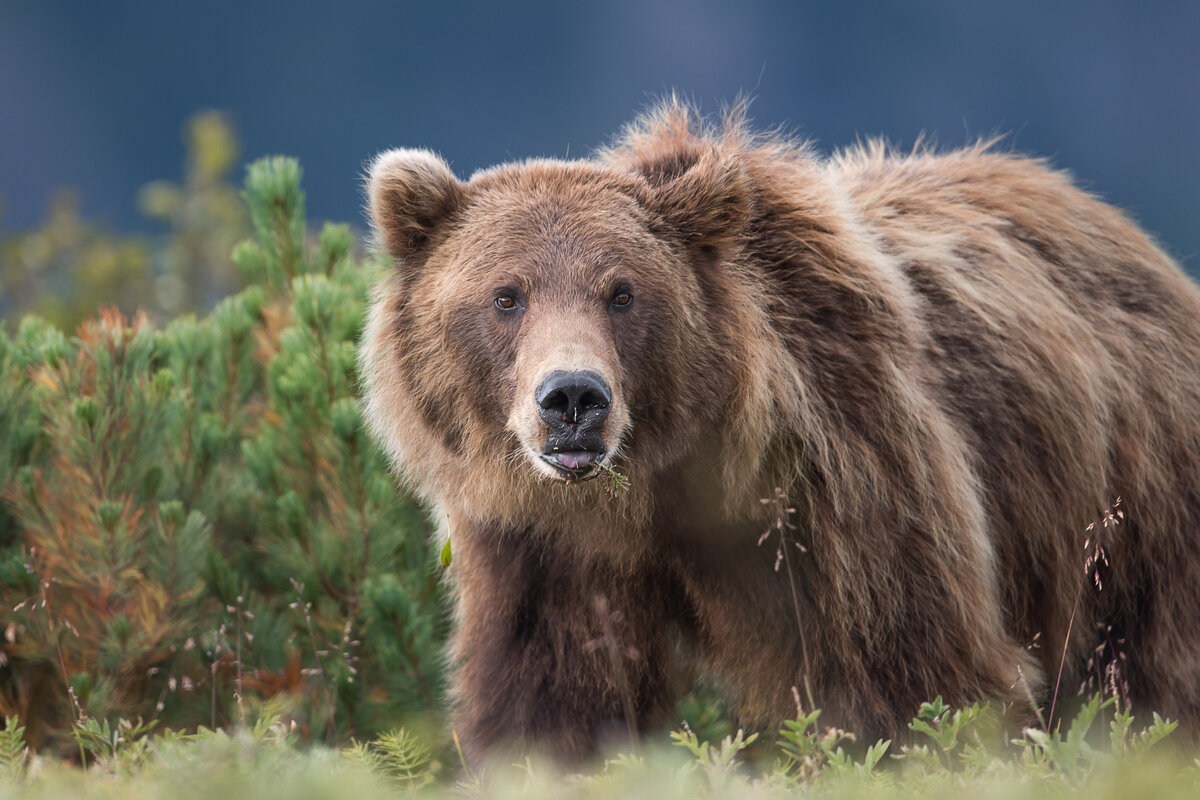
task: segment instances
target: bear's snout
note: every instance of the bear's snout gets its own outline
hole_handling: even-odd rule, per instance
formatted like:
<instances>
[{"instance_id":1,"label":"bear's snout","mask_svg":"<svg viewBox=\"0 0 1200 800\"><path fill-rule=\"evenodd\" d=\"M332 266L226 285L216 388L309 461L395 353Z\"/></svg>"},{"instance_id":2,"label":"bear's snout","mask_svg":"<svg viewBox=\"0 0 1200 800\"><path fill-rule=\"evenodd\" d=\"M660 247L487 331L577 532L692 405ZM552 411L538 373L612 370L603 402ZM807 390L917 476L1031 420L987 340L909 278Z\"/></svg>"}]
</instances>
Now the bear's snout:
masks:
<instances>
[{"instance_id":1,"label":"bear's snout","mask_svg":"<svg viewBox=\"0 0 1200 800\"><path fill-rule=\"evenodd\" d=\"M599 374L590 370L568 371L556 370L548 375L533 393L539 415L549 428L543 459L562 472L577 474L589 472L603 459L605 449L601 432L612 402L612 390Z\"/></svg>"},{"instance_id":2,"label":"bear's snout","mask_svg":"<svg viewBox=\"0 0 1200 800\"><path fill-rule=\"evenodd\" d=\"M612 391L598 374L589 370L570 372L560 371L551 372L535 392L535 399L539 408L539 413L553 431L577 425L594 426L601 424L607 417L612 397Z\"/></svg>"}]
</instances>

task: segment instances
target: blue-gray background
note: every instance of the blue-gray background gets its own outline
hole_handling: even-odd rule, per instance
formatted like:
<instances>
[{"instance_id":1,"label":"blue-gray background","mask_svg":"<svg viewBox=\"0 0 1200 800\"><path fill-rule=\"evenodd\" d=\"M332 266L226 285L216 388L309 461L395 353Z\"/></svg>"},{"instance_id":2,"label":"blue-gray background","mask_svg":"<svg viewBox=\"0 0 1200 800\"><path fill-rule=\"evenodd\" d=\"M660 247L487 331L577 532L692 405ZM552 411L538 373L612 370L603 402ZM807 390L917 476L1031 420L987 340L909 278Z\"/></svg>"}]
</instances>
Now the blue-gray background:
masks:
<instances>
[{"instance_id":1,"label":"blue-gray background","mask_svg":"<svg viewBox=\"0 0 1200 800\"><path fill-rule=\"evenodd\" d=\"M136 188L153 179L178 177L182 163L181 125L188 115L203 108L228 109L240 132L245 160L273 152L297 155L305 167L310 217L361 222L359 176L365 159L386 146L421 145L441 151L462 175L498 161L537 155L583 155L604 142L653 98L674 89L713 111L745 91L755 97L750 114L764 128L781 124L829 149L880 134L903 146L925 132L947 146L995 132L1012 132L1016 149L1053 158L1090 188L1128 210L1194 273L1200 270L1200 7L1198 0L1062 2L801 2L797 0L746 0L736 3L637 0L427 3L292 0L287 3L0 0L0 190L7 207L0 225L12 231L38 224L52 187L70 185L81 190L85 213L121 230L154 229L134 208Z\"/></svg>"}]
</instances>

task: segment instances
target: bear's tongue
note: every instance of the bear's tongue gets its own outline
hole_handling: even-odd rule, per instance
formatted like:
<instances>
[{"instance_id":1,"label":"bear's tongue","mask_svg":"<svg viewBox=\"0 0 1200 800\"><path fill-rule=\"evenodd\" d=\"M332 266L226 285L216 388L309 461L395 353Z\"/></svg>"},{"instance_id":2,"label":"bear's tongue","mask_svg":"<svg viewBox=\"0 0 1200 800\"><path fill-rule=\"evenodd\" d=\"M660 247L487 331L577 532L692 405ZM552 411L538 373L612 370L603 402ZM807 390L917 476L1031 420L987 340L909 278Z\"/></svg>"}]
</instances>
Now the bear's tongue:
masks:
<instances>
[{"instance_id":1,"label":"bear's tongue","mask_svg":"<svg viewBox=\"0 0 1200 800\"><path fill-rule=\"evenodd\" d=\"M587 466L591 464L595 458L596 454L590 451L561 451L556 454L558 462L565 468L573 470L579 469Z\"/></svg>"}]
</instances>

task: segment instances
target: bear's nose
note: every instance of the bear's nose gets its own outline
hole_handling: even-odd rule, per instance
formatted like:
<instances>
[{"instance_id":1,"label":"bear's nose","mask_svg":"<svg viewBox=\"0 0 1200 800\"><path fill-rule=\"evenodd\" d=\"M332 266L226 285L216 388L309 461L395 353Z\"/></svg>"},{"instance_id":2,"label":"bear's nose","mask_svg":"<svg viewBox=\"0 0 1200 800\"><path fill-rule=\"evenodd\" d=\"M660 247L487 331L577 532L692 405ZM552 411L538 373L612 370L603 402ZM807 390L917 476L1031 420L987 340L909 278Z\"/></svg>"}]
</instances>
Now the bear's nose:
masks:
<instances>
[{"instance_id":1,"label":"bear's nose","mask_svg":"<svg viewBox=\"0 0 1200 800\"><path fill-rule=\"evenodd\" d=\"M559 370L549 374L535 392L535 399L539 407L542 418L554 428L576 424L583 419L594 424L601 422L607 417L612 396L611 390L598 373L589 370L568 372Z\"/></svg>"}]
</instances>

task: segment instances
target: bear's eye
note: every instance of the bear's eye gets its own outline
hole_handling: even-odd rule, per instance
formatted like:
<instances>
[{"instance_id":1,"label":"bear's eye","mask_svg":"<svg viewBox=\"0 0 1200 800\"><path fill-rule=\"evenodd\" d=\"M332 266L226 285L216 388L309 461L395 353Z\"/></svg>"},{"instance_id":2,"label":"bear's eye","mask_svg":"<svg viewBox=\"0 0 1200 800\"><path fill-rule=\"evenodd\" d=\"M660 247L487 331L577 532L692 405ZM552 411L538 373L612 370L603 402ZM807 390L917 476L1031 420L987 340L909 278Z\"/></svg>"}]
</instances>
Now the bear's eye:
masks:
<instances>
[{"instance_id":1,"label":"bear's eye","mask_svg":"<svg viewBox=\"0 0 1200 800\"><path fill-rule=\"evenodd\" d=\"M616 292L610 302L613 307L620 308L628 307L632 303L633 297L629 291L624 290Z\"/></svg>"},{"instance_id":2,"label":"bear's eye","mask_svg":"<svg viewBox=\"0 0 1200 800\"><path fill-rule=\"evenodd\" d=\"M494 301L494 305L499 309L505 311L511 311L518 307L518 301L511 295L499 295Z\"/></svg>"}]
</instances>

